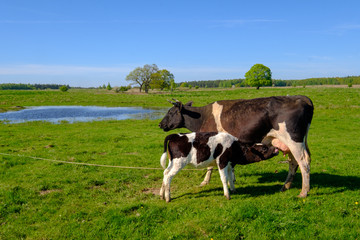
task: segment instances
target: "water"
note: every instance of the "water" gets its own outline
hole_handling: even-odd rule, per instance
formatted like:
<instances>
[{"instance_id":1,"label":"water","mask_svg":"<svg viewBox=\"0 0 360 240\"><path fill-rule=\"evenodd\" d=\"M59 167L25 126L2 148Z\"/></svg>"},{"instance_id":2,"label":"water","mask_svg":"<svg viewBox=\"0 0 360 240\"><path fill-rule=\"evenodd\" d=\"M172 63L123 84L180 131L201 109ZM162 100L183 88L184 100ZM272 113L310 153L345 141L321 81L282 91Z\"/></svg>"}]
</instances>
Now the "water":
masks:
<instances>
[{"instance_id":1,"label":"water","mask_svg":"<svg viewBox=\"0 0 360 240\"><path fill-rule=\"evenodd\" d=\"M78 122L97 121L114 119L114 120L137 119L159 119L163 117L168 110L165 108L152 108L130 107L108 107L86 106L42 106L40 107L30 107L23 110L11 112L0 113L0 121L3 121L7 123L18 123L30 121L46 121L54 123L59 123L62 121L66 121L71 123Z\"/></svg>"}]
</instances>

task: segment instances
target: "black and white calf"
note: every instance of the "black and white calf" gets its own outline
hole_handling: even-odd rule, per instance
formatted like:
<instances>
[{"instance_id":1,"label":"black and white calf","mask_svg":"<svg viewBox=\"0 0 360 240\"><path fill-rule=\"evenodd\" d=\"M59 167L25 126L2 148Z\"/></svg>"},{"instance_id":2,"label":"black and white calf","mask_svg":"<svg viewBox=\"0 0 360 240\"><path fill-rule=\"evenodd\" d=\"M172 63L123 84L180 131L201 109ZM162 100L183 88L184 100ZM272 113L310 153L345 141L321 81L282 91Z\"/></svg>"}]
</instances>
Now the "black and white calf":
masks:
<instances>
[{"instance_id":1,"label":"black and white calf","mask_svg":"<svg viewBox=\"0 0 360 240\"><path fill-rule=\"evenodd\" d=\"M185 134L173 134L166 137L164 143L164 152L161 157L160 162L165 171L162 186L160 192L160 196L168 202L171 200L170 195L170 184L172 179L181 169L190 164L196 167L218 166L219 171L224 190L224 194L227 199L230 199L229 191L227 183L229 183L231 191L235 191L232 169L236 164L244 165L268 159L278 154L278 149L272 146L268 146L261 144L248 145L240 142L236 137L224 132L196 132ZM169 155L169 166L166 168L167 155Z\"/></svg>"}]
</instances>

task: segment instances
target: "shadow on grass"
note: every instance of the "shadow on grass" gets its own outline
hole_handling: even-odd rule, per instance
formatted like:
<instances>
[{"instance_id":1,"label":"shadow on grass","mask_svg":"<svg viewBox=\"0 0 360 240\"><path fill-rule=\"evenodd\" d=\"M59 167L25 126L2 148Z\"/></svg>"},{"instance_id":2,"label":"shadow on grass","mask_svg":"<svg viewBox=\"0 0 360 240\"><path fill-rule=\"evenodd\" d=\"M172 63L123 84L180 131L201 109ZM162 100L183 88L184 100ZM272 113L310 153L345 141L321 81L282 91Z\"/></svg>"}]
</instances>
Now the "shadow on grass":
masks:
<instances>
[{"instance_id":1,"label":"shadow on grass","mask_svg":"<svg viewBox=\"0 0 360 240\"><path fill-rule=\"evenodd\" d=\"M310 183L311 187L319 187L317 188L326 187L343 188L343 190L360 190L360 177L356 176L344 176L333 174L316 172L310 174ZM281 181L285 181L287 175L287 171L282 171L276 174L273 173L255 174L261 176L258 180L259 183L268 183ZM302 180L300 171L298 171L294 179L293 187L297 187L301 188Z\"/></svg>"},{"instance_id":2,"label":"shadow on grass","mask_svg":"<svg viewBox=\"0 0 360 240\"><path fill-rule=\"evenodd\" d=\"M278 173L270 173L255 174L251 176L257 175L260 176L258 180L259 185L254 185L243 187L239 184L235 184L236 188L236 192L229 195L248 195L254 197L259 196L276 194L281 190L282 184L267 185L265 186L259 184L265 184L282 182L286 179L288 172L286 171L282 171ZM333 174L323 173L311 173L311 187L324 188L334 188L334 192L333 190L332 193L337 192L343 192L347 190L360 190L360 177L354 176L342 176ZM221 196L223 193L223 187L217 187L215 188L201 190L197 193L191 192L180 195L173 198L173 199L177 199L182 198L188 196L195 198L207 197L220 194ZM300 192L302 184L302 180L300 171L298 171L293 181L292 188L297 188Z\"/></svg>"}]
</instances>

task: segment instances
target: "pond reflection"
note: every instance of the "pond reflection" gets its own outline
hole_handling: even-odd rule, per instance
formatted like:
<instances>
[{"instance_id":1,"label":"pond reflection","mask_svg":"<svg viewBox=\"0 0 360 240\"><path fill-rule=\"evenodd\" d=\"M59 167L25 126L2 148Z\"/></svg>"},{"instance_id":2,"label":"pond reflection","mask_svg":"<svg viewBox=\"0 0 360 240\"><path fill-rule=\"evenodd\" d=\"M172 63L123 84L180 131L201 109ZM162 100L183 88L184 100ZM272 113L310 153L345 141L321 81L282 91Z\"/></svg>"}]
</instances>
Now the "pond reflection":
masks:
<instances>
[{"instance_id":1,"label":"pond reflection","mask_svg":"<svg viewBox=\"0 0 360 240\"><path fill-rule=\"evenodd\" d=\"M62 121L66 121L70 123L77 122L97 121L114 119L114 120L137 119L159 119L163 117L169 108L152 108L130 107L108 107L86 106L42 106L40 107L30 107L23 110L11 112L0 113L0 121L3 121L7 123L19 123L29 121L46 121L54 123L59 123Z\"/></svg>"}]
</instances>

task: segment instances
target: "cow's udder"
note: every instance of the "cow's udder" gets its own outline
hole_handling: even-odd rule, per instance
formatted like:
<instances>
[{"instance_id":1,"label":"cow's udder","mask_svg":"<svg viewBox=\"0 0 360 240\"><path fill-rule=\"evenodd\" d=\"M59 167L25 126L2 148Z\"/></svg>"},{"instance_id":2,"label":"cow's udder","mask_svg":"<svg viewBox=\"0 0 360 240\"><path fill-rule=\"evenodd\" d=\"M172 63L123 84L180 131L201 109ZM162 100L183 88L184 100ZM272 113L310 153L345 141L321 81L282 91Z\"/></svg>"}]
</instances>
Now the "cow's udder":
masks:
<instances>
[{"instance_id":1,"label":"cow's udder","mask_svg":"<svg viewBox=\"0 0 360 240\"><path fill-rule=\"evenodd\" d=\"M284 156L289 153L290 153L290 151L289 147L279 140L280 139L273 138L271 142L272 145L282 151Z\"/></svg>"}]
</instances>

